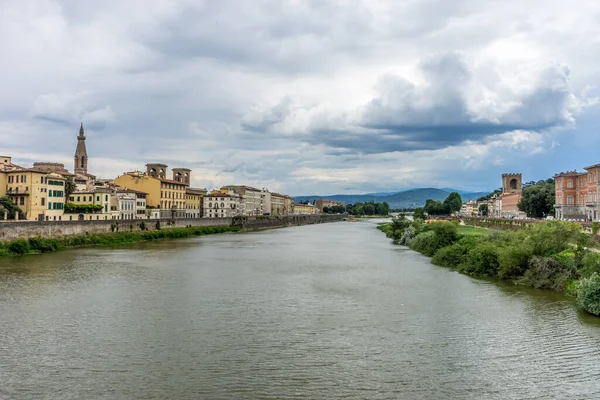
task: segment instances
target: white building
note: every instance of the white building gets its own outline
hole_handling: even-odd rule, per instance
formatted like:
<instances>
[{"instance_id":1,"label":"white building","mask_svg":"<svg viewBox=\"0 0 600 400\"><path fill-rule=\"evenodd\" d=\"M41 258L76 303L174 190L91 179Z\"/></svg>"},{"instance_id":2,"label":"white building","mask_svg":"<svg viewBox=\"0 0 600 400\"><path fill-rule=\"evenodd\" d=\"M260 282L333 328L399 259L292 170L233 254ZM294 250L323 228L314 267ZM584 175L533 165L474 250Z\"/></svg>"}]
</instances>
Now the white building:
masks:
<instances>
[{"instance_id":1,"label":"white building","mask_svg":"<svg viewBox=\"0 0 600 400\"><path fill-rule=\"evenodd\" d=\"M131 192L127 191L120 191L115 194L117 205L117 210L119 211L119 215L118 219L137 219L137 197L136 193Z\"/></svg>"},{"instance_id":2,"label":"white building","mask_svg":"<svg viewBox=\"0 0 600 400\"><path fill-rule=\"evenodd\" d=\"M242 215L241 209L242 205L241 195L222 193L215 192L217 193L212 193L203 197L203 216L207 218L228 218L240 215Z\"/></svg>"},{"instance_id":3,"label":"white building","mask_svg":"<svg viewBox=\"0 0 600 400\"><path fill-rule=\"evenodd\" d=\"M248 186L240 185L230 185L228 186L224 186L221 190L232 192L241 197L242 201L242 211L243 215L264 215L264 196L263 190Z\"/></svg>"}]
</instances>

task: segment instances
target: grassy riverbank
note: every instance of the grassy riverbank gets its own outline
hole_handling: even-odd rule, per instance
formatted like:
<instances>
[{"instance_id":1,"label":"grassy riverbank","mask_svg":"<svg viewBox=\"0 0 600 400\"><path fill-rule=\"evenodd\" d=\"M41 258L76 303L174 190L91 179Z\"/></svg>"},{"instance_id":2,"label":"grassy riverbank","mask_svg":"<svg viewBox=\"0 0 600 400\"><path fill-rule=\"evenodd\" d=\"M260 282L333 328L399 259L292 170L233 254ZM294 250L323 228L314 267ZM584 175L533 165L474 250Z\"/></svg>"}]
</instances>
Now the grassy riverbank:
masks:
<instances>
[{"instance_id":1,"label":"grassy riverbank","mask_svg":"<svg viewBox=\"0 0 600 400\"><path fill-rule=\"evenodd\" d=\"M0 256L4 256L45 253L70 248L110 245L158 240L182 238L229 232L236 232L240 230L240 227L220 226L218 227L196 227L176 228L147 231L142 231L120 232L64 236L57 238L53 238L33 237L26 240L22 239L10 241L0 242Z\"/></svg>"},{"instance_id":2,"label":"grassy riverbank","mask_svg":"<svg viewBox=\"0 0 600 400\"><path fill-rule=\"evenodd\" d=\"M590 236L582 232L580 224L555 221L539 224L517 231L496 231L468 226L460 226L456 223L444 222L424 224L420 220L410 221L401 215L390 223L380 225L379 229L398 244L407 246L414 250L432 258L433 264L449 268L474 277L493 277L529 287L559 291L577 297L578 305L594 315L600 315L600 254L590 251L593 244Z\"/></svg>"}]
</instances>

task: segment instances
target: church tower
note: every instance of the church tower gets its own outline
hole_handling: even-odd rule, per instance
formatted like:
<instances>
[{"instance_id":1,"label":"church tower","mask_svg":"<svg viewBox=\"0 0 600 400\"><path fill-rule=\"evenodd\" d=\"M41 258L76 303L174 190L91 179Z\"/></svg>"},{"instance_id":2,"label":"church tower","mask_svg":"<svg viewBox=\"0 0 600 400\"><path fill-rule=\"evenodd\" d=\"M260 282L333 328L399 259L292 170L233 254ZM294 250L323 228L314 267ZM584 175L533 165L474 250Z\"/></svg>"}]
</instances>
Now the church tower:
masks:
<instances>
[{"instance_id":1,"label":"church tower","mask_svg":"<svg viewBox=\"0 0 600 400\"><path fill-rule=\"evenodd\" d=\"M83 124L81 123L79 134L77 138L77 145L74 157L74 173L77 175L87 175L87 171L88 159L85 142L86 136L85 138Z\"/></svg>"}]
</instances>

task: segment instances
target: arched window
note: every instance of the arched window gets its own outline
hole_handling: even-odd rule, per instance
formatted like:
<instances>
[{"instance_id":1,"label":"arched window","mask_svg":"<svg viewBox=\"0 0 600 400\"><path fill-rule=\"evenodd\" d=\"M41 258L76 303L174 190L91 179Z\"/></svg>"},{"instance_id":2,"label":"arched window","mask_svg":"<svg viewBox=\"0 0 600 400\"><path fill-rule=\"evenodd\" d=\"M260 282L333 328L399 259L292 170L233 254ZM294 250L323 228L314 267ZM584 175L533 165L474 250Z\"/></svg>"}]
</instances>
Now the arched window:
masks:
<instances>
[{"instance_id":1,"label":"arched window","mask_svg":"<svg viewBox=\"0 0 600 400\"><path fill-rule=\"evenodd\" d=\"M212 208L212 203L209 203L208 207L211 208Z\"/></svg>"},{"instance_id":2,"label":"arched window","mask_svg":"<svg viewBox=\"0 0 600 400\"><path fill-rule=\"evenodd\" d=\"M85 158L83 155L81 158L81 168L85 168Z\"/></svg>"},{"instance_id":3,"label":"arched window","mask_svg":"<svg viewBox=\"0 0 600 400\"><path fill-rule=\"evenodd\" d=\"M224 203L221 203L221 208L224 208Z\"/></svg>"}]
</instances>

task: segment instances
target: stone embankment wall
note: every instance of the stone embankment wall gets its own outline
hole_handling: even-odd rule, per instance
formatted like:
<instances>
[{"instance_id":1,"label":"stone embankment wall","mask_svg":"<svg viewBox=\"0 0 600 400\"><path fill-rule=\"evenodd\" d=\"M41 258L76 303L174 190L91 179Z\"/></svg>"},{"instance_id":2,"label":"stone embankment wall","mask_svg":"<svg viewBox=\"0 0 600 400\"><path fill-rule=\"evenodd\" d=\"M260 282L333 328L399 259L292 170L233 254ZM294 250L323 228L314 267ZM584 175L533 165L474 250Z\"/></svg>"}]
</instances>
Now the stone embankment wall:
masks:
<instances>
[{"instance_id":1,"label":"stone embankment wall","mask_svg":"<svg viewBox=\"0 0 600 400\"><path fill-rule=\"evenodd\" d=\"M272 228L293 226L340 221L345 219L345 215L294 215L290 216L278 216L234 217L232 223L233 225L238 226L245 230Z\"/></svg>"},{"instance_id":2,"label":"stone embankment wall","mask_svg":"<svg viewBox=\"0 0 600 400\"><path fill-rule=\"evenodd\" d=\"M228 226L235 225L247 230L281 227L339 221L345 218L340 215L300 215L296 216L268 216L224 218L166 219L123 220L61 221L38 221L0 222L0 241L20 239L25 239L31 237L58 237L66 235L101 233L148 230L155 230L158 222L161 229L187 227Z\"/></svg>"}]
</instances>

